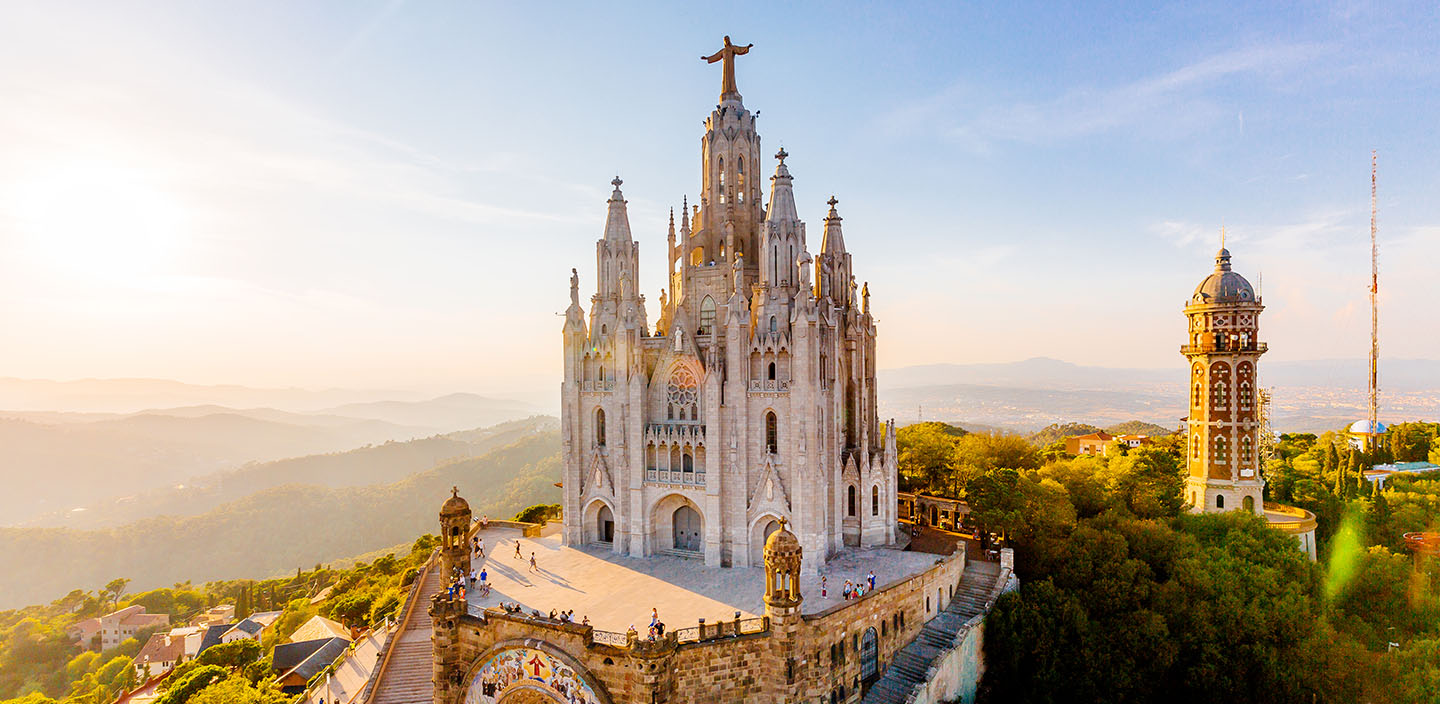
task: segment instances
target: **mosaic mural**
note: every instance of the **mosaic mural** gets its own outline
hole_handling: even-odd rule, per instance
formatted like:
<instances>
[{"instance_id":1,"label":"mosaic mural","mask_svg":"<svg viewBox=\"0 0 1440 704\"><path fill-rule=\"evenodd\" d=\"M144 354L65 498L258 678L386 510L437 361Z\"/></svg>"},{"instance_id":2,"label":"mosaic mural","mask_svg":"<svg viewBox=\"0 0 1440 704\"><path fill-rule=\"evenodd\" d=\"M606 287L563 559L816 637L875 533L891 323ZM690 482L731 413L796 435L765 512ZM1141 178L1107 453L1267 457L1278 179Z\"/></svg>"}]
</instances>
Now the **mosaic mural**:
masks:
<instances>
[{"instance_id":1,"label":"mosaic mural","mask_svg":"<svg viewBox=\"0 0 1440 704\"><path fill-rule=\"evenodd\" d=\"M535 649L522 647L503 650L492 656L478 669L465 697L465 704L510 704L514 702L551 701L563 704L601 704L601 700L586 681L573 668L547 652Z\"/></svg>"}]
</instances>

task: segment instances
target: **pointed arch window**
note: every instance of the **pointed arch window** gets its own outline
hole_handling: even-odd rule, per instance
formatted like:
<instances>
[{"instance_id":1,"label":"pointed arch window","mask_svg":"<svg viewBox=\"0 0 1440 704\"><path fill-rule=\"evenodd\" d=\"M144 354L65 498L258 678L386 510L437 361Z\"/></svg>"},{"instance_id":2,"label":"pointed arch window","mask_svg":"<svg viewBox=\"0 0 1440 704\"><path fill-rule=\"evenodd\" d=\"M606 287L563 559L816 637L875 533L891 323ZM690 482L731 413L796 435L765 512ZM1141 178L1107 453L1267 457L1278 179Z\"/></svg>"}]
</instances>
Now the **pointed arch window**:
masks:
<instances>
[{"instance_id":1,"label":"pointed arch window","mask_svg":"<svg viewBox=\"0 0 1440 704\"><path fill-rule=\"evenodd\" d=\"M718 180L719 202L722 204L726 202L726 182L724 160L722 156L717 159L718 175Z\"/></svg>"},{"instance_id":2,"label":"pointed arch window","mask_svg":"<svg viewBox=\"0 0 1440 704\"><path fill-rule=\"evenodd\" d=\"M737 201L741 203L745 202L745 164L742 156L737 162Z\"/></svg>"},{"instance_id":3,"label":"pointed arch window","mask_svg":"<svg viewBox=\"0 0 1440 704\"><path fill-rule=\"evenodd\" d=\"M1212 396L1211 400L1213 407L1221 409L1228 407L1228 389L1227 384L1223 381L1216 381L1212 386Z\"/></svg>"},{"instance_id":4,"label":"pointed arch window","mask_svg":"<svg viewBox=\"0 0 1440 704\"><path fill-rule=\"evenodd\" d=\"M705 335L711 334L714 330L716 319L716 305L712 297L707 295L702 301L700 309L700 322L699 335Z\"/></svg>"},{"instance_id":5,"label":"pointed arch window","mask_svg":"<svg viewBox=\"0 0 1440 704\"><path fill-rule=\"evenodd\" d=\"M851 485L847 487L848 503L848 516L853 517L857 516L857 491L855 485Z\"/></svg>"},{"instance_id":6,"label":"pointed arch window","mask_svg":"<svg viewBox=\"0 0 1440 704\"><path fill-rule=\"evenodd\" d=\"M1247 435L1241 437L1240 442L1240 461L1243 466L1249 466L1253 458L1253 444L1251 438Z\"/></svg>"},{"instance_id":7,"label":"pointed arch window","mask_svg":"<svg viewBox=\"0 0 1440 704\"><path fill-rule=\"evenodd\" d=\"M872 486L872 516L879 516L879 495L878 486Z\"/></svg>"},{"instance_id":8,"label":"pointed arch window","mask_svg":"<svg viewBox=\"0 0 1440 704\"><path fill-rule=\"evenodd\" d=\"M595 436L597 445L603 447L606 445L606 420L603 408L597 408L595 414Z\"/></svg>"},{"instance_id":9,"label":"pointed arch window","mask_svg":"<svg viewBox=\"0 0 1440 704\"><path fill-rule=\"evenodd\" d=\"M772 333L776 333L778 330L778 322L777 317L772 315L769 320L769 331Z\"/></svg>"},{"instance_id":10,"label":"pointed arch window","mask_svg":"<svg viewBox=\"0 0 1440 704\"><path fill-rule=\"evenodd\" d=\"M778 454L778 420L776 414L772 411L766 412L765 423L765 435L767 452L771 454Z\"/></svg>"},{"instance_id":11,"label":"pointed arch window","mask_svg":"<svg viewBox=\"0 0 1440 704\"><path fill-rule=\"evenodd\" d=\"M1214 462L1221 464L1225 464L1228 462L1227 457L1227 444L1225 436L1218 436L1214 438L1213 447Z\"/></svg>"},{"instance_id":12,"label":"pointed arch window","mask_svg":"<svg viewBox=\"0 0 1440 704\"><path fill-rule=\"evenodd\" d=\"M1242 381L1239 387L1238 396L1239 405L1242 410L1251 410L1253 403L1253 390L1250 385L1249 381Z\"/></svg>"},{"instance_id":13,"label":"pointed arch window","mask_svg":"<svg viewBox=\"0 0 1440 704\"><path fill-rule=\"evenodd\" d=\"M768 365L768 370L767 375L769 381L775 381L777 377L776 376L776 363L771 361Z\"/></svg>"}]
</instances>

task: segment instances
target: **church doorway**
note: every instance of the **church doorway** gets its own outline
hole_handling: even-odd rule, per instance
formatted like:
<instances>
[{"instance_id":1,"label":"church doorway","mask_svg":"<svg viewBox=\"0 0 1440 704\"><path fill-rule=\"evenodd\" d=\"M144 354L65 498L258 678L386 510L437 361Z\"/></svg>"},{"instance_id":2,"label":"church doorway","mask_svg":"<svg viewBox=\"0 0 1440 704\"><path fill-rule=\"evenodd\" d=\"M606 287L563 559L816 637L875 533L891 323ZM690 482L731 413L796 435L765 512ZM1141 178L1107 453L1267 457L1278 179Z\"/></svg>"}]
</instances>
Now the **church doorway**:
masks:
<instances>
[{"instance_id":1,"label":"church doorway","mask_svg":"<svg viewBox=\"0 0 1440 704\"><path fill-rule=\"evenodd\" d=\"M602 506L597 517L597 538L599 542L609 543L613 543L614 537L614 522L613 513L609 506Z\"/></svg>"},{"instance_id":2,"label":"church doorway","mask_svg":"<svg viewBox=\"0 0 1440 704\"><path fill-rule=\"evenodd\" d=\"M702 524L700 515L695 509L689 506L682 506L674 512L672 518L673 534L673 548L677 550L696 552L701 551L701 538Z\"/></svg>"},{"instance_id":3,"label":"church doorway","mask_svg":"<svg viewBox=\"0 0 1440 704\"><path fill-rule=\"evenodd\" d=\"M867 684L878 678L878 643L876 629L871 627L864 633L861 644L861 680Z\"/></svg>"}]
</instances>

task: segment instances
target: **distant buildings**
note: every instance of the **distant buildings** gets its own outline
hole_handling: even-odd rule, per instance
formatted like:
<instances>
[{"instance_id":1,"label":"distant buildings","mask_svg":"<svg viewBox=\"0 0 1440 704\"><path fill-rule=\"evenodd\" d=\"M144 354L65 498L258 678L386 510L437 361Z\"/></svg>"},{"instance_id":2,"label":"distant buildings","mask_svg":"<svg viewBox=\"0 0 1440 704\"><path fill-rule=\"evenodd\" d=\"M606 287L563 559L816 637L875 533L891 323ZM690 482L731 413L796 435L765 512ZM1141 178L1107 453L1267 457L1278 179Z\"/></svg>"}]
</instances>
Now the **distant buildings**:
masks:
<instances>
[{"instance_id":1,"label":"distant buildings","mask_svg":"<svg viewBox=\"0 0 1440 704\"><path fill-rule=\"evenodd\" d=\"M98 649L102 652L116 647L126 640L133 637L142 629L169 624L169 616L165 614L151 614L146 612L146 607L139 605L133 605L96 618L85 619L70 626L69 633L74 642L86 648L95 648L98 636Z\"/></svg>"},{"instance_id":2,"label":"distant buildings","mask_svg":"<svg viewBox=\"0 0 1440 704\"><path fill-rule=\"evenodd\" d=\"M1398 474L1408 474L1413 475L1426 474L1440 470L1440 466L1429 462L1402 462L1374 466L1370 469L1363 472L1364 478L1379 488L1383 488L1389 479Z\"/></svg>"},{"instance_id":3,"label":"distant buildings","mask_svg":"<svg viewBox=\"0 0 1440 704\"><path fill-rule=\"evenodd\" d=\"M151 636L133 660L138 680L145 681L168 671L176 666L185 656L185 635L173 635L169 633L158 633Z\"/></svg>"},{"instance_id":4,"label":"distant buildings","mask_svg":"<svg viewBox=\"0 0 1440 704\"><path fill-rule=\"evenodd\" d=\"M1377 420L1373 425L1367 420L1359 420L1351 424L1345 432L1351 446L1357 450L1366 451L1373 448L1383 447L1385 436L1389 427Z\"/></svg>"},{"instance_id":5,"label":"distant buildings","mask_svg":"<svg viewBox=\"0 0 1440 704\"><path fill-rule=\"evenodd\" d=\"M342 638L348 642L353 640L350 630L342 624L322 616L316 615L299 627L288 639L291 643L336 637Z\"/></svg>"},{"instance_id":6,"label":"distant buildings","mask_svg":"<svg viewBox=\"0 0 1440 704\"><path fill-rule=\"evenodd\" d=\"M1067 438L1066 443L1066 453L1078 456L1082 455L1101 456L1106 455L1106 447L1115 437L1103 431Z\"/></svg>"}]
</instances>

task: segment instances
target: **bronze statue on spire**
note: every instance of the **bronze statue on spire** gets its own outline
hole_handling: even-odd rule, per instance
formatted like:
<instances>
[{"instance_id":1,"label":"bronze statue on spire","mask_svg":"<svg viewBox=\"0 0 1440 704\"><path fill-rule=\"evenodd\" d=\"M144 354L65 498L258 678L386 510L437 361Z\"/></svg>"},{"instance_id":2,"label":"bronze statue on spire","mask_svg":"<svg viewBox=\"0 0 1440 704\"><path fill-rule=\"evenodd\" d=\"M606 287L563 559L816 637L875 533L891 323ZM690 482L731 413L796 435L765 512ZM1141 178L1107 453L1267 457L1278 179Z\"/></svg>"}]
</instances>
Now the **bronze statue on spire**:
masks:
<instances>
[{"instance_id":1,"label":"bronze statue on spire","mask_svg":"<svg viewBox=\"0 0 1440 704\"><path fill-rule=\"evenodd\" d=\"M727 34L724 38L724 45L721 50L709 56L700 57L708 63L723 62L721 100L732 97L738 100L740 96L736 84L734 69L734 56L747 54L749 49L753 47L753 43L742 46L733 45L730 38Z\"/></svg>"}]
</instances>

